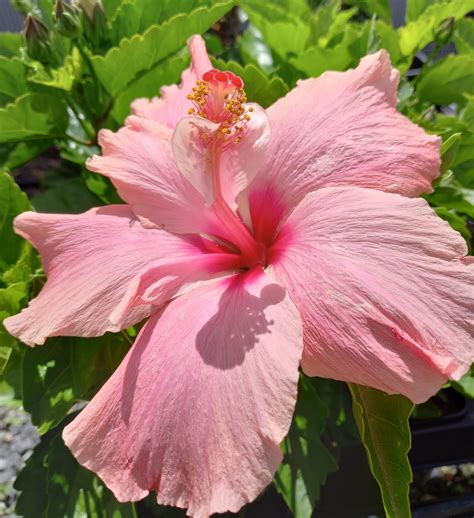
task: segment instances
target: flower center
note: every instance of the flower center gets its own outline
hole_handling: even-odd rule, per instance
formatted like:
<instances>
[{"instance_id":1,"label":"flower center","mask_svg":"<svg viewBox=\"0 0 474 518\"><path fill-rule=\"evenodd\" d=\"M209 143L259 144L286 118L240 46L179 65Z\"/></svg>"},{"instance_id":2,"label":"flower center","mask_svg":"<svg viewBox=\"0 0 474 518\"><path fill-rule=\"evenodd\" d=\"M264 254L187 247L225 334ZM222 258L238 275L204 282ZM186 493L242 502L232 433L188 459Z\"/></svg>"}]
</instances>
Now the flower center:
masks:
<instances>
[{"instance_id":1,"label":"flower center","mask_svg":"<svg viewBox=\"0 0 474 518\"><path fill-rule=\"evenodd\" d=\"M203 75L187 98L192 101L194 106L188 110L189 115L196 114L210 121L220 124L217 134L225 147L230 144L238 144L242 138L246 124L250 119L249 112L253 111L252 107L246 109L245 104L247 100L242 79L228 71L219 71L215 69L211 69Z\"/></svg>"}]
</instances>

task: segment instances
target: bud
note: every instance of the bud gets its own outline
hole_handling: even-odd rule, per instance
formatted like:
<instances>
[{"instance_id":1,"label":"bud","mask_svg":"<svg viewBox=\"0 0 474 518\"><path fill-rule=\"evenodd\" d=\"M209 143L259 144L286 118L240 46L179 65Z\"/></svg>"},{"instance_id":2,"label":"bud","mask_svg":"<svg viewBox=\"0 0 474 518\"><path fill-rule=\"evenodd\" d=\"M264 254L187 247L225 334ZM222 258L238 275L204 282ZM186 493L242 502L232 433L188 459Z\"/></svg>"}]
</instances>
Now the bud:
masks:
<instances>
[{"instance_id":1,"label":"bud","mask_svg":"<svg viewBox=\"0 0 474 518\"><path fill-rule=\"evenodd\" d=\"M47 26L33 15L29 14L25 20L23 33L25 38L27 54L33 59L43 63L48 63L51 58L51 43L50 32Z\"/></svg>"},{"instance_id":2,"label":"bud","mask_svg":"<svg viewBox=\"0 0 474 518\"><path fill-rule=\"evenodd\" d=\"M434 31L433 35L435 40L437 44L442 46L447 44L450 40L453 34L455 18L451 16L442 21Z\"/></svg>"},{"instance_id":3,"label":"bud","mask_svg":"<svg viewBox=\"0 0 474 518\"><path fill-rule=\"evenodd\" d=\"M56 22L56 27L59 33L64 36L73 39L77 38L82 33L82 28L80 18L80 12L77 6L66 3L64 0L56 0L55 9L54 13Z\"/></svg>"},{"instance_id":4,"label":"bud","mask_svg":"<svg viewBox=\"0 0 474 518\"><path fill-rule=\"evenodd\" d=\"M95 14L96 9L99 9L106 18L101 0L76 0L76 4L78 4L82 8L90 22L93 23L96 15Z\"/></svg>"}]
</instances>

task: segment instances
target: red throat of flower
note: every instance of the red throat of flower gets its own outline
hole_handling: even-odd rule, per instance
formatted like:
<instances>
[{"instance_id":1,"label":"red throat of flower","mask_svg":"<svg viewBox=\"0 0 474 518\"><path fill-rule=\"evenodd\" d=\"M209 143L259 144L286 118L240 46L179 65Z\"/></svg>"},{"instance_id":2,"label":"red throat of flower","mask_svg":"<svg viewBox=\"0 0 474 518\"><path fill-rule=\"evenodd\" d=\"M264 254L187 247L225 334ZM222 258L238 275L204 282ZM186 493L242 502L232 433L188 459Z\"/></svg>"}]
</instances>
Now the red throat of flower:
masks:
<instances>
[{"instance_id":1,"label":"red throat of flower","mask_svg":"<svg viewBox=\"0 0 474 518\"><path fill-rule=\"evenodd\" d=\"M247 98L243 88L244 84L241 78L228 71L219 71L215 69L211 69L203 75L187 98L193 102L194 107L189 109L189 114L196 114L220 125L218 132L227 143L237 144L242 138L245 131L246 124L250 119L249 112L254 111L250 106L247 111L245 105Z\"/></svg>"}]
</instances>

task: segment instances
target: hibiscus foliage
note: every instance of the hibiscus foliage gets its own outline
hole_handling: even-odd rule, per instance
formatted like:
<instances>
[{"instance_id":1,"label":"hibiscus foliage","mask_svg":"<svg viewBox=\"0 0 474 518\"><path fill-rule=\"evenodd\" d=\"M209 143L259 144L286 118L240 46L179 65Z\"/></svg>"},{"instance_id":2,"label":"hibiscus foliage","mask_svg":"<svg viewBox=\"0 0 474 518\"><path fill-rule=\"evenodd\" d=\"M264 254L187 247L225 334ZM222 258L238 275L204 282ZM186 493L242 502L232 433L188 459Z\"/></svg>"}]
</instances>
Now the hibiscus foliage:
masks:
<instances>
[{"instance_id":1,"label":"hibiscus foliage","mask_svg":"<svg viewBox=\"0 0 474 518\"><path fill-rule=\"evenodd\" d=\"M474 19L465 16L474 9L474 0L407 0L406 20L395 20L388 0L215 0L80 0L73 6L51 0L17 0L12 3L28 20L23 34L0 33L0 319L16 314L41 290L46 278L37 252L11 229L14 217L27 210L55 213L81 213L89 208L122 202L108 179L85 169L86 159L99 152L98 133L103 127L116 131L128 116L132 100L159 95L160 87L178 82L190 59L185 41L193 34L203 34L215 68L230 71L243 79L248 99L266 108L289 92L300 79L317 77L329 70L342 71L356 67L362 57L384 48L401 74L397 109L427 131L442 137L442 176L434 183L434 192L424 196L437 214L462 235L471 251L474 214ZM88 402L117 368L138 333L138 326L97 338L50 337L42 347L29 348L10 335L0 323L0 368L4 388L28 411L42 438L14 485L20 492L15 513L27 517L97 516L132 517L145 511L163 517L181 514L148 500L143 504L119 504L97 476L77 464L60 437L74 413ZM391 518L411 516L408 496L411 473L407 455L410 447L409 419L413 406L402 395L388 395L366 387L300 375L298 402L290 431L282 444L283 460L273 484L294 517L309 518L324 498L325 485L338 469L345 447L363 441L369 467L380 488L380 498L371 502L373 514L384 512ZM451 386L468 397L474 397L474 377L469 374Z\"/></svg>"}]
</instances>

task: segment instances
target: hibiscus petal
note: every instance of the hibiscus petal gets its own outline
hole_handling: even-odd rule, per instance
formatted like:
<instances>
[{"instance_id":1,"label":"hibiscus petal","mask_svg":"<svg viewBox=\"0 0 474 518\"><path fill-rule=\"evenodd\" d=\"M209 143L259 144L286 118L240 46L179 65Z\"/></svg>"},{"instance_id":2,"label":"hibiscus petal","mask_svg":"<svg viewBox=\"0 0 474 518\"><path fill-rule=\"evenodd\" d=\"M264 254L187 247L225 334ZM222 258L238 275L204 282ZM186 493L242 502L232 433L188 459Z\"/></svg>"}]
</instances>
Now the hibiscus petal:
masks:
<instances>
[{"instance_id":1,"label":"hibiscus petal","mask_svg":"<svg viewBox=\"0 0 474 518\"><path fill-rule=\"evenodd\" d=\"M144 498L152 490L158 491L158 503L189 508L188 513L196 518L206 517L215 512L236 511L247 502L253 500L270 481L281 460L279 444L288 431L296 399L298 368L302 347L302 330L298 312L283 288L260 270L224 279L172 301L161 313L153 316L143 329L132 349L114 374L84 410L64 431L64 440L80 463L98 474L121 502Z\"/></svg>"},{"instance_id":2,"label":"hibiscus petal","mask_svg":"<svg viewBox=\"0 0 474 518\"><path fill-rule=\"evenodd\" d=\"M463 239L432 211L424 200L407 198L370 189L341 187L322 189L307 196L290 217L279 237L275 250L277 276L283 277L292 297L302 314L305 328L305 349L302 366L306 373L371 386L390 393L402 393L418 404L433 395L448 377L457 379L468 370L473 360L472 338L474 300L473 296L474 266L472 258L465 257L466 247Z\"/></svg>"},{"instance_id":3,"label":"hibiscus petal","mask_svg":"<svg viewBox=\"0 0 474 518\"><path fill-rule=\"evenodd\" d=\"M267 164L250 188L250 195L255 226L261 225L260 218L267 216L275 198L280 200L279 213L272 220L274 226L266 232L273 233L275 222L286 214L308 193L322 187L341 185L353 185L397 193L412 197L432 190L431 181L439 175L440 158L439 153L440 139L436 136L429 136L420 128L396 111L396 95L399 73L391 67L388 54L383 50L362 59L357 68L346 72L326 72L318 78L300 81L295 89L268 109L271 131Z\"/></svg>"},{"instance_id":4,"label":"hibiscus petal","mask_svg":"<svg viewBox=\"0 0 474 518\"><path fill-rule=\"evenodd\" d=\"M174 128L179 120L188 114L188 109L193 105L187 98L187 96L195 85L197 80L207 71L211 69L212 65L209 59L204 41L201 36L197 35L192 37L188 40L188 45L191 56L191 66L183 72L180 86L174 85L163 87L160 91L160 97L155 97L151 100L144 98L137 99L132 104L132 111L135 115L156 121L162 123L170 128Z\"/></svg>"},{"instance_id":5,"label":"hibiscus petal","mask_svg":"<svg viewBox=\"0 0 474 518\"><path fill-rule=\"evenodd\" d=\"M131 205L136 215L144 221L151 222L173 232L184 233L207 233L227 237L226 232L212 211L206 208L202 197L192 184L178 172L173 155L171 145L172 131L159 123L138 117L128 117L125 127L114 133L109 130L102 130L99 135L99 143L102 148L102 156L96 155L87 161L87 167L92 171L100 173L110 178L117 189L121 198Z\"/></svg>"},{"instance_id":6,"label":"hibiscus petal","mask_svg":"<svg viewBox=\"0 0 474 518\"><path fill-rule=\"evenodd\" d=\"M151 313L152 307L148 304L133 307L124 316L121 326L114 325L109 321L109 317L126 292L128 285L137 273L150 263L164 257L171 258L198 256L202 253L198 248L183 240L164 231L143 228L128 206L114 205L95 209L79 215L42 214L31 212L22 213L15 221L15 230L33 244L40 252L48 280L39 295L20 313L5 320L4 325L10 333L29 345L42 344L48 336L99 336L108 331L117 331L138 322Z\"/></svg>"}]
</instances>

